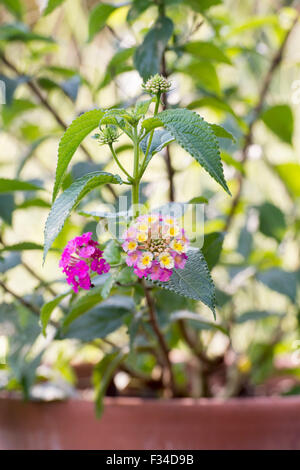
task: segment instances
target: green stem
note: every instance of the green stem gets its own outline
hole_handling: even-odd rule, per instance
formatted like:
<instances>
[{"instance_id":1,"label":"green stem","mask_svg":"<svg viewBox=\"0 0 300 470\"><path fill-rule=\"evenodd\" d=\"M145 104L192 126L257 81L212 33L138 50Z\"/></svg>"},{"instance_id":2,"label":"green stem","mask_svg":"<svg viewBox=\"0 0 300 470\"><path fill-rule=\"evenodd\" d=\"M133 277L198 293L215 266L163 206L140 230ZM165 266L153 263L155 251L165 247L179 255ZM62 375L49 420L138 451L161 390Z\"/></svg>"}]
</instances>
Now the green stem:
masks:
<instances>
[{"instance_id":1,"label":"green stem","mask_svg":"<svg viewBox=\"0 0 300 470\"><path fill-rule=\"evenodd\" d=\"M146 169L146 164L149 153L151 146L154 134L154 129L153 129L150 134L148 141L147 147L143 161L141 165L140 176L141 178L144 173ZM161 93L160 92L157 96L154 113L154 115L155 117L158 113L158 109L159 109Z\"/></svg>"},{"instance_id":2,"label":"green stem","mask_svg":"<svg viewBox=\"0 0 300 470\"><path fill-rule=\"evenodd\" d=\"M154 128L151 132L148 142L147 147L143 161L141 165L139 163L139 135L136 126L133 133L134 153L134 161L133 178L131 178L132 186L132 203L135 208L134 213L134 217L137 217L139 214L138 208L139 200L139 186L141 178L146 168L147 157L148 157L152 142L154 133ZM155 106L154 115L155 116L157 115L160 103L160 99L161 93L157 93L156 102Z\"/></svg>"},{"instance_id":3,"label":"green stem","mask_svg":"<svg viewBox=\"0 0 300 470\"><path fill-rule=\"evenodd\" d=\"M125 173L128 178L129 181L133 181L133 179L132 177L126 170L123 166L118 158L116 153L113 147L112 143L110 143L109 146L114 159L117 164L121 170Z\"/></svg>"},{"instance_id":4,"label":"green stem","mask_svg":"<svg viewBox=\"0 0 300 470\"><path fill-rule=\"evenodd\" d=\"M133 172L132 193L132 203L134 206L134 217L138 216L139 193L139 185L140 181L139 170L139 140L138 136L137 127L135 127L134 130L133 134L134 150L134 167Z\"/></svg>"},{"instance_id":5,"label":"green stem","mask_svg":"<svg viewBox=\"0 0 300 470\"><path fill-rule=\"evenodd\" d=\"M139 183L137 182L138 183L133 183L132 188L132 202L135 206L139 204ZM137 211L139 210L137 209L136 209Z\"/></svg>"}]
</instances>

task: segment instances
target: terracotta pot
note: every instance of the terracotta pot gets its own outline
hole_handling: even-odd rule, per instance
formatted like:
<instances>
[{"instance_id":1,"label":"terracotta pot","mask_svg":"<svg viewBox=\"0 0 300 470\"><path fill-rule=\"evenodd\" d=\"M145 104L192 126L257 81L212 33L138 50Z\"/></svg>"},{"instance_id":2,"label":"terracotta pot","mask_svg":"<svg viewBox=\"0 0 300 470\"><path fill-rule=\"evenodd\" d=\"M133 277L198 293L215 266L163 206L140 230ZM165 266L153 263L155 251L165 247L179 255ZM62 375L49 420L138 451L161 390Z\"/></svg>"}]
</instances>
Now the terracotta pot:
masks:
<instances>
[{"instance_id":1,"label":"terracotta pot","mask_svg":"<svg viewBox=\"0 0 300 470\"><path fill-rule=\"evenodd\" d=\"M101 420L97 420L94 415L93 403L81 399L62 402L41 403L33 402L26 403L10 398L0 398L0 449L51 449L78 449L134 450L146 449L155 450L227 449L300 449L300 397L259 398L233 399L226 401L211 399L179 399L167 401L146 400L131 398L107 398L104 415Z\"/></svg>"}]
</instances>

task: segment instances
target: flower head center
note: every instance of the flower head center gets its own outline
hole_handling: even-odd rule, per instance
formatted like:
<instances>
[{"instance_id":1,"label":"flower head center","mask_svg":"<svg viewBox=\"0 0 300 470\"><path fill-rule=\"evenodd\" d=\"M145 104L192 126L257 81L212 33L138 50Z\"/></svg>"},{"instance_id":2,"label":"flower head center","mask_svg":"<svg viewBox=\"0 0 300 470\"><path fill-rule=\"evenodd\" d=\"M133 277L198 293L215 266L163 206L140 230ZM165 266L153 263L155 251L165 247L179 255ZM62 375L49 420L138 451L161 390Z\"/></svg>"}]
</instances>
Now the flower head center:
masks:
<instances>
[{"instance_id":1,"label":"flower head center","mask_svg":"<svg viewBox=\"0 0 300 470\"><path fill-rule=\"evenodd\" d=\"M146 242L145 246L147 250L154 254L158 254L163 252L167 249L168 245L168 243L167 239L159 238L148 238L147 242Z\"/></svg>"}]
</instances>

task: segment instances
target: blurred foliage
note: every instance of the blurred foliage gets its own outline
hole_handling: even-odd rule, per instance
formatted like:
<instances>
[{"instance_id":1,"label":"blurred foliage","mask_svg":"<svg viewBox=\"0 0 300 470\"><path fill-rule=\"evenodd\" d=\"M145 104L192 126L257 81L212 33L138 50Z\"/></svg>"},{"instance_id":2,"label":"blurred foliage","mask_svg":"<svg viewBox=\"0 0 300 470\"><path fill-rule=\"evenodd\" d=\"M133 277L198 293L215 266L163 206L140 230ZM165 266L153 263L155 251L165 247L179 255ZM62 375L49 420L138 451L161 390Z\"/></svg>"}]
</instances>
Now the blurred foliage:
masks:
<instances>
[{"instance_id":1,"label":"blurred foliage","mask_svg":"<svg viewBox=\"0 0 300 470\"><path fill-rule=\"evenodd\" d=\"M213 321L208 309L203 304L156 288L152 291L161 327L169 347L179 396L232 396L299 393L299 364L293 362L294 344L299 339L300 223L299 102L299 59L297 49L300 32L296 2L280 0L259 2L224 0L140 0L104 3L92 0L0 0L0 93L1 147L0 209L1 227L0 262L2 303L0 307L0 387L7 390L22 390L25 397L35 396L35 383L54 383L69 393L64 384L75 380L70 367L81 360L96 363L93 379L99 414L105 393L150 396L162 396L164 387L164 364L148 316L141 287L135 283L129 270L97 279L91 292L75 295L67 289L58 266L59 252L70 238L81 233L85 225L94 232L96 218L87 214L105 204L116 205L115 197L126 192L126 188L95 190L87 196L64 226L42 269L43 228L51 202L59 139L74 118L94 108L134 106L141 95L141 79L160 72L173 82L164 104L171 109L178 106L196 111L208 121L220 124L227 132L216 129L226 176L233 198L229 198L175 143L156 154L147 173L143 197L149 204L160 205L171 200L199 202L205 204L205 234L203 251L217 288L217 321ZM90 130L79 125L72 137L86 138L61 176L62 190L91 171L117 172L109 152L89 138ZM125 139L115 149L125 169L130 167L131 149ZM116 263L119 255L109 242L105 248L108 256ZM71 159L77 145L69 149Z\"/></svg>"}]
</instances>

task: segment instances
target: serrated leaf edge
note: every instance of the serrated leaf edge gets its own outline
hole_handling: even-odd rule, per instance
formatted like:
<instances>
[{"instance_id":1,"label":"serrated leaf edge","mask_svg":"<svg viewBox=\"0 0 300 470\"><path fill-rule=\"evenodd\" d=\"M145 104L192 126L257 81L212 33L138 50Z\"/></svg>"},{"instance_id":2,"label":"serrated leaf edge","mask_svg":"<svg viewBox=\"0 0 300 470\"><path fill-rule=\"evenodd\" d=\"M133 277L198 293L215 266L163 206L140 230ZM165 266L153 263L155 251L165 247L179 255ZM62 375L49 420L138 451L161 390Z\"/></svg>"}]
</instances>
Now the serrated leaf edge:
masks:
<instances>
[{"instance_id":1,"label":"serrated leaf edge","mask_svg":"<svg viewBox=\"0 0 300 470\"><path fill-rule=\"evenodd\" d=\"M223 179L225 181L218 181L209 169L204 167L198 160L196 156L186 148L186 146L179 142L173 134L171 129L169 129L168 125L162 121L163 125L174 137L174 138L185 151L189 154L209 173L212 178L220 184L227 193L231 196L231 193L227 185L224 174L222 162L220 154L219 144L216 136L212 129L211 124L204 120L204 118L194 111L190 110L186 108L180 108L178 109L186 110L191 113L198 117L202 121L208 124L208 128L211 135L211 137L214 142L216 146L216 150L221 168ZM164 113L170 110L165 110L158 114L157 117L161 121L160 116Z\"/></svg>"},{"instance_id":2,"label":"serrated leaf edge","mask_svg":"<svg viewBox=\"0 0 300 470\"><path fill-rule=\"evenodd\" d=\"M60 181L57 181L57 174L59 162L59 156L63 146L67 145L73 137L66 135L72 126L72 128L79 124L79 120L84 116L88 116L86 115L97 111L104 113L102 109L92 109L94 110L87 111L76 118L72 121L65 131L60 140L58 148L58 155L56 168L55 175L55 179L52 197L52 202L54 202L57 197L60 188L62 183L63 178L67 170L69 164L76 151L81 144L81 143L86 136L82 139L78 146L74 151L66 167L60 177ZM88 124L79 126L81 131L88 128ZM97 127L95 125L94 129ZM101 118L100 116L99 122Z\"/></svg>"},{"instance_id":3,"label":"serrated leaf edge","mask_svg":"<svg viewBox=\"0 0 300 470\"><path fill-rule=\"evenodd\" d=\"M74 184L80 180L80 179L87 178L88 175L94 175L92 174L97 173L98 174L94 176L100 176L100 174L108 175L113 177L117 179L120 185L121 183L122 185L122 180L120 176L118 175L114 175L110 173L106 172L95 172L91 173L88 173L82 177L77 179L73 184ZM50 211L46 220L44 231L44 240L46 240L46 230L48 222L53 206L52 204ZM53 243L56 238L56 236L49 248L45 252L45 241L44 243L44 247L43 264L44 264L46 257L47 254ZM80 191L80 192L77 197L71 210L70 211L74 210L80 201L78 200L82 191ZM68 217L66 217L63 223L59 225L59 229L58 234L62 230ZM64 192L55 200L53 204L59 200L59 198L66 192ZM105 183L99 183L99 187L100 186L107 183L103 182ZM92 178L89 180L87 180L87 183L91 181L93 179ZM66 190L67 191L72 185ZM82 190L85 188L83 186Z\"/></svg>"},{"instance_id":4,"label":"serrated leaf edge","mask_svg":"<svg viewBox=\"0 0 300 470\"><path fill-rule=\"evenodd\" d=\"M194 299L201 302L204 304L213 312L214 318L216 321L216 310L215 312L216 304L216 294L214 285L212 277L207 265L206 261L202 252L199 249L199 253L201 258L203 262L203 267L211 282L213 286L212 302L212 306L208 305L208 303L202 300L199 300L198 296L196 297L188 297ZM166 283L159 281L153 281L149 278L147 276L147 281L155 285L170 291L174 292L179 295L183 297L187 297L187 296L178 292L171 286ZM178 269L174 269L174 270L179 276L181 278L180 274Z\"/></svg>"}]
</instances>

